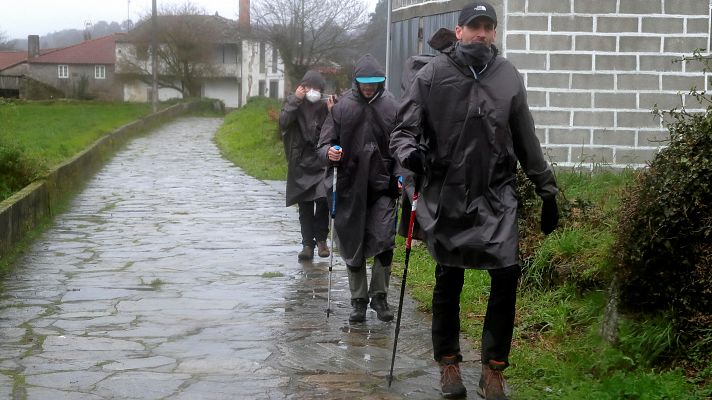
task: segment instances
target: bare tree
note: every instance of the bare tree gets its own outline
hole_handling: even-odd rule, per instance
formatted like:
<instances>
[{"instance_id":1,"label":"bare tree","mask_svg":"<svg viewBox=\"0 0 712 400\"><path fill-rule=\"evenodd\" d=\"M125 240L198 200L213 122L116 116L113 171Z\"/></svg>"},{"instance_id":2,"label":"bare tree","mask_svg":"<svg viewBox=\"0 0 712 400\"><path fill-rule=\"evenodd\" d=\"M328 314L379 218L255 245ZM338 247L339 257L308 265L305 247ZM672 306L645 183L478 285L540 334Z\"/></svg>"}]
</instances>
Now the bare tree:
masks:
<instances>
[{"instance_id":1,"label":"bare tree","mask_svg":"<svg viewBox=\"0 0 712 400\"><path fill-rule=\"evenodd\" d=\"M344 49L357 47L355 31L367 21L365 4L360 0L256 0L252 4L253 21L256 25L255 32L264 36L280 53L284 62L286 75L293 85L308 70L314 66L324 64L337 59Z\"/></svg>"},{"instance_id":2,"label":"bare tree","mask_svg":"<svg viewBox=\"0 0 712 400\"><path fill-rule=\"evenodd\" d=\"M205 78L212 76L217 72L212 62L215 54L215 47L221 40L222 34L231 21L218 16L204 15L205 11L189 2L182 5L162 7L159 12L157 33L158 81L160 87L177 89L186 97L200 96L201 81ZM129 42L134 45L128 48L134 53L121 58L119 62L119 70L131 76L136 77L147 83L151 83L152 73L150 68L151 32L150 15L143 18L129 34Z\"/></svg>"},{"instance_id":3,"label":"bare tree","mask_svg":"<svg viewBox=\"0 0 712 400\"><path fill-rule=\"evenodd\" d=\"M15 46L15 40L9 40L5 31L0 31L0 51L5 51L14 50Z\"/></svg>"}]
</instances>

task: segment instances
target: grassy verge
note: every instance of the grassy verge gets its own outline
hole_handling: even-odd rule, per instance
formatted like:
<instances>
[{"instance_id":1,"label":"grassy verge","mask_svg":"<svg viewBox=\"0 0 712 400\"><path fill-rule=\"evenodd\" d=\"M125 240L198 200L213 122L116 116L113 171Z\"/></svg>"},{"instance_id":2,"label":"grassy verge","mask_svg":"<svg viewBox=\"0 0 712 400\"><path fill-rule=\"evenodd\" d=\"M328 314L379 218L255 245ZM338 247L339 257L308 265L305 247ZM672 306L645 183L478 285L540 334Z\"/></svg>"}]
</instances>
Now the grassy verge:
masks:
<instances>
[{"instance_id":1,"label":"grassy verge","mask_svg":"<svg viewBox=\"0 0 712 400\"><path fill-rule=\"evenodd\" d=\"M19 145L23 147L31 157L42 160L49 166L55 165L73 156L105 134L125 124L140 118L150 113L150 104L124 103L72 102L49 102L47 103L21 103L2 106L15 108L5 115L9 135L15 139Z\"/></svg>"},{"instance_id":2,"label":"grassy verge","mask_svg":"<svg viewBox=\"0 0 712 400\"><path fill-rule=\"evenodd\" d=\"M277 125L280 106L278 101L266 98L251 98L245 106L227 115L224 124L219 130L215 137L215 141L225 157L249 174L259 179L272 180L286 180L287 168L283 147Z\"/></svg>"},{"instance_id":3,"label":"grassy verge","mask_svg":"<svg viewBox=\"0 0 712 400\"><path fill-rule=\"evenodd\" d=\"M712 377L712 367L693 377L682 370L660 370L645 357L657 346L664 345L666 328L665 321L628 322L623 327L620 346L614 347L599 338L598 331L607 298L605 289L612 269L609 258L620 199L620 189L630 181L632 175L627 171L618 174L605 172L590 173L559 171L557 178L563 194L562 227L546 238L538 232L539 204L532 204L529 217L523 223L522 251L526 271L518 300L516 325L511 359L512 367L506 371L515 399L703 399L712 396L711 388L701 382ZM270 179L284 179L286 166L276 130L276 123L268 118L268 110L277 110L278 104L260 100L228 116L221 132L222 137L217 140L225 154L252 175ZM467 271L461 300L462 334L478 345L489 291L489 276L485 271ZM422 310L428 312L431 308L435 264L422 244L416 243L411 254L407 285L409 292L419 303ZM401 273L404 254L403 238L399 238L394 261L394 272ZM279 165L282 172L265 174L265 169Z\"/></svg>"},{"instance_id":4,"label":"grassy verge","mask_svg":"<svg viewBox=\"0 0 712 400\"><path fill-rule=\"evenodd\" d=\"M145 104L84 102L8 102L0 101L0 176L0 201L39 177L50 168L74 156L105 134L123 125L150 113L150 106Z\"/></svg>"}]
</instances>

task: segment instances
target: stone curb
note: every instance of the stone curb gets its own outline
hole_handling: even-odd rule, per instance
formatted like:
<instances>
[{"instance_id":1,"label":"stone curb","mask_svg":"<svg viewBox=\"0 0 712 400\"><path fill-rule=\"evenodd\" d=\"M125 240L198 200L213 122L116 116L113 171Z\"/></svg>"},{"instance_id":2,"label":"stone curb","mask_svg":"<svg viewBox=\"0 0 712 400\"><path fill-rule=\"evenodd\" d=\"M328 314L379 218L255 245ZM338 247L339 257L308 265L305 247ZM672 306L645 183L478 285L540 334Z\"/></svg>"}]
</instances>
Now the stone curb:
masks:
<instances>
[{"instance_id":1,"label":"stone curb","mask_svg":"<svg viewBox=\"0 0 712 400\"><path fill-rule=\"evenodd\" d=\"M90 177L124 144L132 138L144 132L154 124L167 121L203 108L214 107L212 103L195 101L177 104L127 124L105 135L74 157L51 169L45 178L34 181L27 186L0 203L0 259L10 252L15 244L22 240L28 232L40 224L43 219L52 216L62 203L69 198L74 191Z\"/></svg>"}]
</instances>

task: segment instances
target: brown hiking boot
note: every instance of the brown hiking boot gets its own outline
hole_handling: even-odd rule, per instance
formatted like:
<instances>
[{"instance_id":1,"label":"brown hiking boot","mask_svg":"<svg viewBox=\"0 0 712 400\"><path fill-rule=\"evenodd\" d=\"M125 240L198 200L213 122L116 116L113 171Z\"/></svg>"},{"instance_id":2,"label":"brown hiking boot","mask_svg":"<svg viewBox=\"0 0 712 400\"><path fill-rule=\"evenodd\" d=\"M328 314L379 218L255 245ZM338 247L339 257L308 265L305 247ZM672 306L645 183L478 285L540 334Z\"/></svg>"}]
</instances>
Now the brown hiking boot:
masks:
<instances>
[{"instance_id":1,"label":"brown hiking boot","mask_svg":"<svg viewBox=\"0 0 712 400\"><path fill-rule=\"evenodd\" d=\"M313 259L314 249L312 246L309 246L305 245L300 253L298 253L298 259L301 260L309 260Z\"/></svg>"},{"instance_id":2,"label":"brown hiking boot","mask_svg":"<svg viewBox=\"0 0 712 400\"><path fill-rule=\"evenodd\" d=\"M461 398L466 396L466 389L462 382L461 372L459 366L459 360L457 355L452 355L450 356L443 356L439 362L441 375L441 389L443 397L448 398Z\"/></svg>"},{"instance_id":3,"label":"brown hiking boot","mask_svg":"<svg viewBox=\"0 0 712 400\"><path fill-rule=\"evenodd\" d=\"M505 393L505 380L503 376L502 371L506 366L505 362L501 362L490 360L488 364L482 364L482 371L479 383L478 394L486 400L506 400L508 399Z\"/></svg>"},{"instance_id":4,"label":"brown hiking boot","mask_svg":"<svg viewBox=\"0 0 712 400\"><path fill-rule=\"evenodd\" d=\"M318 241L316 242L317 248L317 252L320 257L324 258L329 256L330 254L330 250L326 243L326 241Z\"/></svg>"}]
</instances>

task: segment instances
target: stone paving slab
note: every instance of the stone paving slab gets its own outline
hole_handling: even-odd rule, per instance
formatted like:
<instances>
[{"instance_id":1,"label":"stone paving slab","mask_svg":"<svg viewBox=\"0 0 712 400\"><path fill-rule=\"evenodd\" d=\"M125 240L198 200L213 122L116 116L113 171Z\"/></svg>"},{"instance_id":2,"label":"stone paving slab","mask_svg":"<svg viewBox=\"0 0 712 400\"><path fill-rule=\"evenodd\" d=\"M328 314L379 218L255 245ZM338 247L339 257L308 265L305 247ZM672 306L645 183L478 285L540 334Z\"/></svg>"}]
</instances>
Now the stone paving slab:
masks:
<instances>
[{"instance_id":1,"label":"stone paving slab","mask_svg":"<svg viewBox=\"0 0 712 400\"><path fill-rule=\"evenodd\" d=\"M414 302L406 297L393 387L386 387L395 323L381 323L370 309L364 324L348 325L349 295L345 265L335 256L331 317L325 318L329 258L300 264L295 257L301 246L296 208L284 208L284 183L256 181L223 159L211 139L222 120L209 118L183 118L129 143L95 176L18 263L6 281L0 301L0 399L322 399L438 399L438 368L432 360L429 316L416 311ZM464 380L473 394L478 377L477 353L465 353ZM390 304L397 304L400 283L394 277L390 291Z\"/></svg>"}]
</instances>

